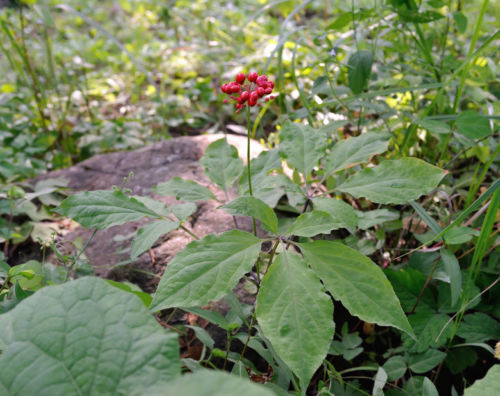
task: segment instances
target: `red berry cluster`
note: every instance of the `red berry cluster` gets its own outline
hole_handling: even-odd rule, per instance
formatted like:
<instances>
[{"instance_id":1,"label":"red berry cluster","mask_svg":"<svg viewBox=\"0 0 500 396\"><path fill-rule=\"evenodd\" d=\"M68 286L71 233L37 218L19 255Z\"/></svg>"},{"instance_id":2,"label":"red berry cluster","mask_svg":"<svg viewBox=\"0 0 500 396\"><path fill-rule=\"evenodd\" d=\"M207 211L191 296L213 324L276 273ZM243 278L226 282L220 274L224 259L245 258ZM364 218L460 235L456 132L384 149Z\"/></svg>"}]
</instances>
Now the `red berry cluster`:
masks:
<instances>
[{"instance_id":1,"label":"red berry cluster","mask_svg":"<svg viewBox=\"0 0 500 396\"><path fill-rule=\"evenodd\" d=\"M259 98L263 97L272 93L274 86L274 82L268 80L267 76L263 75L259 76L256 72L252 72L247 76L243 73L237 74L235 81L224 84L221 87L222 92L230 95L230 98L236 101L236 112L238 112L245 107L248 102L249 107L260 106L258 102ZM274 99L274 95L269 97L265 97L265 101L269 101L270 99ZM229 102L226 98L223 103L227 103ZM249 83L245 84L247 77L249 82ZM231 95L239 93L239 96Z\"/></svg>"}]
</instances>

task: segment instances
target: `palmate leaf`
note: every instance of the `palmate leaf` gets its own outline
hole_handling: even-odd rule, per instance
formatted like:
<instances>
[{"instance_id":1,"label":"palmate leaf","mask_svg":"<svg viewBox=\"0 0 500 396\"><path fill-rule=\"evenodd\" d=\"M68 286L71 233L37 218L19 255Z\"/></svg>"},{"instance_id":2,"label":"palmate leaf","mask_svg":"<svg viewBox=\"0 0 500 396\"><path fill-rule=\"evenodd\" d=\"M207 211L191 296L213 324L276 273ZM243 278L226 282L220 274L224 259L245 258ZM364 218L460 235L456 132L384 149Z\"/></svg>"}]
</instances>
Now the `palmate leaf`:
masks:
<instances>
[{"instance_id":1,"label":"palmate leaf","mask_svg":"<svg viewBox=\"0 0 500 396\"><path fill-rule=\"evenodd\" d=\"M299 172L306 176L309 174L323 156L326 149L326 134L322 132L305 125L287 122L284 125L280 134L281 140L279 147L280 152L286 157L286 161Z\"/></svg>"},{"instance_id":2,"label":"palmate leaf","mask_svg":"<svg viewBox=\"0 0 500 396\"><path fill-rule=\"evenodd\" d=\"M231 291L245 273L250 271L256 260L260 251L261 240L246 232L238 230L232 230L218 236L210 235L200 240L194 241L187 245L185 249L178 253L174 259L168 263L150 307L154 311L172 307L204 306L210 302L219 300Z\"/></svg>"},{"instance_id":3,"label":"palmate leaf","mask_svg":"<svg viewBox=\"0 0 500 396\"><path fill-rule=\"evenodd\" d=\"M307 266L303 259L298 254L285 252L278 256L263 279L260 291L257 298L256 312L258 321L264 334L270 341L277 353L299 378L303 388L307 388L308 382L327 354L334 330L332 300L326 295L318 278Z\"/></svg>"},{"instance_id":4,"label":"palmate leaf","mask_svg":"<svg viewBox=\"0 0 500 396\"><path fill-rule=\"evenodd\" d=\"M357 198L364 197L373 202L387 204L391 203L398 204L403 204L416 199L434 189L445 175L444 171L421 160L414 158L404 158L396 160L388 160L373 168L366 168L360 172L351 177L337 188L337 190L350 194Z\"/></svg>"},{"instance_id":5,"label":"palmate leaf","mask_svg":"<svg viewBox=\"0 0 500 396\"><path fill-rule=\"evenodd\" d=\"M375 133L366 133L357 137L353 137L346 140L341 141L334 145L330 152L326 157L324 166L325 174L330 174L362 162L365 162L373 155L382 153L386 151L388 146L390 136L385 134Z\"/></svg>"},{"instance_id":6,"label":"palmate leaf","mask_svg":"<svg viewBox=\"0 0 500 396\"><path fill-rule=\"evenodd\" d=\"M207 148L204 155L200 160L200 164L205 168L205 174L209 177L211 181L218 185L222 190L226 191L231 188L243 171L243 161L239 158L237 149L233 146L228 144L226 138L223 138L211 143Z\"/></svg>"},{"instance_id":7,"label":"palmate leaf","mask_svg":"<svg viewBox=\"0 0 500 396\"><path fill-rule=\"evenodd\" d=\"M0 394L31 395L73 395L131 394L137 383L150 385L163 384L180 376L180 362L177 335L167 335L138 297L110 285L102 279L88 277L56 286L46 287L23 301L12 310L0 317L0 344L2 351L0 358Z\"/></svg>"},{"instance_id":8,"label":"palmate leaf","mask_svg":"<svg viewBox=\"0 0 500 396\"><path fill-rule=\"evenodd\" d=\"M328 291L348 309L350 313L368 322L395 327L412 335L414 334L402 309L399 301L390 283L380 268L367 257L357 251L337 242L323 241L315 241L307 243L298 244L307 262L323 282Z\"/></svg>"},{"instance_id":9,"label":"palmate leaf","mask_svg":"<svg viewBox=\"0 0 500 396\"><path fill-rule=\"evenodd\" d=\"M157 218L161 216L134 198L127 196L119 190L95 190L75 194L65 199L56 211L58 213L71 218L87 228L105 229L115 225L120 225L127 222L140 220L145 217Z\"/></svg>"}]
</instances>

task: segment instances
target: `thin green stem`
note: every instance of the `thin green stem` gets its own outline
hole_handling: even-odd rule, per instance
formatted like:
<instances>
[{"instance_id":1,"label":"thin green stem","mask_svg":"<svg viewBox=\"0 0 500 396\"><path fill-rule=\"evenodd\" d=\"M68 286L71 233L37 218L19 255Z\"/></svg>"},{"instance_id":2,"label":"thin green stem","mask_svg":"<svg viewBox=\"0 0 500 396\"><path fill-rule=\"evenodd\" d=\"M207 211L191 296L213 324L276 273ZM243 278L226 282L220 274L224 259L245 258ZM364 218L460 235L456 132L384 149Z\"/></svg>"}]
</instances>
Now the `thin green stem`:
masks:
<instances>
[{"instance_id":1,"label":"thin green stem","mask_svg":"<svg viewBox=\"0 0 500 396\"><path fill-rule=\"evenodd\" d=\"M247 107L247 170L249 190L249 194L253 197L253 193L251 181L251 172L250 155L251 133L250 107L248 105ZM257 235L256 222L255 217L252 217L253 228L253 232L256 237Z\"/></svg>"},{"instance_id":2,"label":"thin green stem","mask_svg":"<svg viewBox=\"0 0 500 396\"><path fill-rule=\"evenodd\" d=\"M91 235L76 257L74 259L71 264L67 270L64 281L63 283L64 283L68 280L70 272L73 269L80 257L93 239L97 231L97 228L94 228Z\"/></svg>"}]
</instances>

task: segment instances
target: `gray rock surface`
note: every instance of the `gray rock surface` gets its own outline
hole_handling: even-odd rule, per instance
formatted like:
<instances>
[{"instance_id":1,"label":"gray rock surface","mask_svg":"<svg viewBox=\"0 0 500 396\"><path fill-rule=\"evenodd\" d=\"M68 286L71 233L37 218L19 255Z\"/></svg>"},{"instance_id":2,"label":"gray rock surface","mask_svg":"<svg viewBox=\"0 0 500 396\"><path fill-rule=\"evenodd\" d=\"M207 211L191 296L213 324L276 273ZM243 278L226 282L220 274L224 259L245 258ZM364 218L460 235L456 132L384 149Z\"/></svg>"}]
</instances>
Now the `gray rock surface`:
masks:
<instances>
[{"instance_id":1,"label":"gray rock surface","mask_svg":"<svg viewBox=\"0 0 500 396\"><path fill-rule=\"evenodd\" d=\"M124 178L131 172L135 175L124 185L135 195L152 195L149 189L156 184L168 181L176 176L193 180L209 188L220 200L225 200L224 194L205 176L199 162L208 144L225 136L223 134L176 138L132 151L98 155L67 169L47 173L37 179L66 178L72 191L108 189L122 184ZM130 263L129 250L132 239L137 229L149 221L145 220L140 222L130 223L98 231L84 253L95 270L96 275L120 281L127 280L140 285L145 291L153 292L167 263L193 239L182 230L173 231L159 241L151 250ZM217 210L218 202L198 202L196 211L190 218L190 226L194 233L200 237L213 233L217 234L234 228L233 218L221 210ZM71 242L80 237L84 244L91 235L91 231L77 225L58 238L58 244L69 250L73 249ZM241 136L227 135L229 143L236 146L244 162L246 157L246 137ZM251 232L251 221L239 218L238 223L240 228ZM263 149L259 142L253 141L251 147L253 157L257 156ZM174 197L156 197L168 205L177 203ZM235 197L235 190L229 193L231 199ZM157 276L146 275L145 272L154 274Z\"/></svg>"}]
</instances>

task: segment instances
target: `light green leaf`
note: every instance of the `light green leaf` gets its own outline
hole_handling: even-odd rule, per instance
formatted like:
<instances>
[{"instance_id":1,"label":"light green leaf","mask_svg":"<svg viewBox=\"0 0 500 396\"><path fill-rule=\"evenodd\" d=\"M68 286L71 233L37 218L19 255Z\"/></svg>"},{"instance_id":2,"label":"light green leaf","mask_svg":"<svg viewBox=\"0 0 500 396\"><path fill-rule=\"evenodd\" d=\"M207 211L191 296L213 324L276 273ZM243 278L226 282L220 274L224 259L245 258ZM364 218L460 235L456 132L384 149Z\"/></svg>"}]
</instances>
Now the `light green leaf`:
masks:
<instances>
[{"instance_id":1,"label":"light green leaf","mask_svg":"<svg viewBox=\"0 0 500 396\"><path fill-rule=\"evenodd\" d=\"M323 156L326 149L326 134L319 131L308 126L301 124L286 122L280 134L281 140L279 147L280 152L285 156L288 163L290 165L305 176L308 176L312 170Z\"/></svg>"},{"instance_id":2,"label":"light green leaf","mask_svg":"<svg viewBox=\"0 0 500 396\"><path fill-rule=\"evenodd\" d=\"M150 223L143 227L138 230L137 235L134 239L131 245L131 258L134 259L151 248L158 239L163 235L179 227L179 222L176 222L164 220L159 220Z\"/></svg>"},{"instance_id":3,"label":"light green leaf","mask_svg":"<svg viewBox=\"0 0 500 396\"><path fill-rule=\"evenodd\" d=\"M333 198L322 197L318 197L312 199L314 209L326 212L331 216L334 222L335 226L332 230L342 228L350 229L354 230L358 223L358 219L355 211L352 206L341 200Z\"/></svg>"},{"instance_id":4,"label":"light green leaf","mask_svg":"<svg viewBox=\"0 0 500 396\"><path fill-rule=\"evenodd\" d=\"M190 215L194 213L197 209L196 204L195 204L191 202L186 202L188 203L180 204L175 204L170 207L172 214L178 219L182 221L186 221Z\"/></svg>"},{"instance_id":5,"label":"light green leaf","mask_svg":"<svg viewBox=\"0 0 500 396\"><path fill-rule=\"evenodd\" d=\"M226 138L222 138L210 144L207 148L204 155L200 160L200 164L205 168L205 174L209 177L211 181L218 185L222 190L226 191L233 186L236 181L243 171L243 161L239 158L237 149L233 146L228 144Z\"/></svg>"},{"instance_id":6,"label":"light green leaf","mask_svg":"<svg viewBox=\"0 0 500 396\"><path fill-rule=\"evenodd\" d=\"M253 196L261 200L269 206L271 207L275 207L280 199L285 193L285 187L291 182L286 175L279 174L277 175L265 175L258 178L252 178L252 182ZM240 184L239 196L249 195L248 184Z\"/></svg>"},{"instance_id":7,"label":"light green leaf","mask_svg":"<svg viewBox=\"0 0 500 396\"><path fill-rule=\"evenodd\" d=\"M421 354L410 355L409 360L409 367L414 373L421 374L426 372L432 369L438 365L442 360L446 358L446 353L435 349L428 349L427 351Z\"/></svg>"},{"instance_id":8,"label":"light green leaf","mask_svg":"<svg viewBox=\"0 0 500 396\"><path fill-rule=\"evenodd\" d=\"M450 279L451 303L452 307L456 304L461 293L462 281L460 266L458 261L454 254L450 251L446 249L441 249L440 253L441 257L446 273Z\"/></svg>"},{"instance_id":9,"label":"light green leaf","mask_svg":"<svg viewBox=\"0 0 500 396\"><path fill-rule=\"evenodd\" d=\"M137 297L110 285L101 279L88 277L56 286L46 287L23 301L12 310L0 317L0 343L3 349L0 358L0 393L23 395L80 395L129 394L137 384L163 384L181 375L177 335L168 335Z\"/></svg>"},{"instance_id":10,"label":"light green leaf","mask_svg":"<svg viewBox=\"0 0 500 396\"><path fill-rule=\"evenodd\" d=\"M444 171L421 160L414 158L403 158L396 160L388 160L373 168L366 168L353 176L337 188L338 190L352 195L357 198L364 197L376 203L387 203L403 204L418 198L434 189L445 175Z\"/></svg>"},{"instance_id":11,"label":"light green leaf","mask_svg":"<svg viewBox=\"0 0 500 396\"><path fill-rule=\"evenodd\" d=\"M366 230L376 225L382 224L386 222L398 219L400 215L398 212L385 209L376 209L369 211L355 211L358 218L358 227L361 229Z\"/></svg>"},{"instance_id":12,"label":"light green leaf","mask_svg":"<svg viewBox=\"0 0 500 396\"><path fill-rule=\"evenodd\" d=\"M434 384L428 377L424 377L422 385L422 396L439 396L439 394Z\"/></svg>"},{"instance_id":13,"label":"light green leaf","mask_svg":"<svg viewBox=\"0 0 500 396\"><path fill-rule=\"evenodd\" d=\"M400 378L406 373L407 367L405 359L401 356L393 356L386 361L382 367L383 367L386 372L388 376L388 381L394 381Z\"/></svg>"},{"instance_id":14,"label":"light green leaf","mask_svg":"<svg viewBox=\"0 0 500 396\"><path fill-rule=\"evenodd\" d=\"M301 243L299 246L306 260L323 282L328 291L348 309L350 313L370 323L393 326L411 334L412 330L391 285L380 268L368 258L355 250L336 242L324 241L316 241L308 243Z\"/></svg>"},{"instance_id":15,"label":"light green leaf","mask_svg":"<svg viewBox=\"0 0 500 396\"><path fill-rule=\"evenodd\" d=\"M248 197L239 197L225 205L218 207L223 210L232 215L256 217L260 221L263 228L275 234L277 234L278 220L273 210L268 205L258 198L246 196Z\"/></svg>"},{"instance_id":16,"label":"light green leaf","mask_svg":"<svg viewBox=\"0 0 500 396\"><path fill-rule=\"evenodd\" d=\"M250 163L251 164L250 168L252 179L252 187L255 189L260 180L265 177L273 170L280 169L281 167L281 159L278 149L273 149L275 150L264 151L256 158L252 159ZM247 194L248 190L248 174L246 166L239 180L238 189L241 195Z\"/></svg>"},{"instance_id":17,"label":"light green leaf","mask_svg":"<svg viewBox=\"0 0 500 396\"><path fill-rule=\"evenodd\" d=\"M160 217L157 213L147 207L142 203L135 199L127 196L119 190L97 190L95 191L88 191L75 194L65 199L56 211L58 213L71 218L79 223L84 227L102 229L132 221L136 221L146 217L156 218Z\"/></svg>"},{"instance_id":18,"label":"light green leaf","mask_svg":"<svg viewBox=\"0 0 500 396\"><path fill-rule=\"evenodd\" d=\"M210 302L219 300L232 290L244 274L250 271L256 260L260 251L261 240L246 232L238 230L232 230L218 236L210 235L200 240L194 241L187 245L167 266L159 285L150 308L155 311L171 307L203 306Z\"/></svg>"},{"instance_id":19,"label":"light green leaf","mask_svg":"<svg viewBox=\"0 0 500 396\"><path fill-rule=\"evenodd\" d=\"M368 50L361 50L363 51L358 51L351 55L347 64L348 70L348 84L352 91L355 95L359 94L366 88L371 74L371 70L373 61L373 53Z\"/></svg>"},{"instance_id":20,"label":"light green leaf","mask_svg":"<svg viewBox=\"0 0 500 396\"><path fill-rule=\"evenodd\" d=\"M500 365L497 364L492 366L488 371L486 375L483 379L477 381L471 386L465 389L464 396L477 396L496 395L500 394Z\"/></svg>"},{"instance_id":21,"label":"light green leaf","mask_svg":"<svg viewBox=\"0 0 500 396\"><path fill-rule=\"evenodd\" d=\"M174 196L178 199L193 202L202 201L216 198L211 191L207 188L191 180L186 180L179 177L175 177L168 182L156 185L152 190L160 195L167 196L169 195Z\"/></svg>"},{"instance_id":22,"label":"light green leaf","mask_svg":"<svg viewBox=\"0 0 500 396\"><path fill-rule=\"evenodd\" d=\"M154 199L148 196L141 196L133 195L132 198L133 198L145 205L146 207L159 215L164 216L169 216L170 214L169 210L166 205L162 202L156 199Z\"/></svg>"},{"instance_id":23,"label":"light green leaf","mask_svg":"<svg viewBox=\"0 0 500 396\"><path fill-rule=\"evenodd\" d=\"M446 134L450 133L451 129L449 125L447 123L440 121L428 119L418 120L418 124L422 127L428 130L429 132L439 134Z\"/></svg>"},{"instance_id":24,"label":"light green leaf","mask_svg":"<svg viewBox=\"0 0 500 396\"><path fill-rule=\"evenodd\" d=\"M310 212L304 213L298 216L285 234L285 236L293 235L307 237L311 237L320 234L329 234L332 229L336 228L336 223L333 219L327 212L316 210Z\"/></svg>"},{"instance_id":25,"label":"light green leaf","mask_svg":"<svg viewBox=\"0 0 500 396\"><path fill-rule=\"evenodd\" d=\"M253 396L274 396L273 392L262 385L257 384L243 378L220 371L215 371L203 369L193 374L184 375L176 380L164 386L158 387L153 392L147 394L164 395L201 396L232 396L236 395Z\"/></svg>"},{"instance_id":26,"label":"light green leaf","mask_svg":"<svg viewBox=\"0 0 500 396\"><path fill-rule=\"evenodd\" d=\"M389 136L385 134L375 133L366 133L356 137L352 137L346 140L341 141L334 145L330 152L326 157L324 168L326 174L330 174L360 163L365 162L373 155L382 153L386 151L388 146Z\"/></svg>"},{"instance_id":27,"label":"light green leaf","mask_svg":"<svg viewBox=\"0 0 500 396\"><path fill-rule=\"evenodd\" d=\"M475 236L479 236L479 231L473 228L469 227L455 227L446 232L444 238L446 243L452 245L460 245L465 243L471 240Z\"/></svg>"},{"instance_id":28,"label":"light green leaf","mask_svg":"<svg viewBox=\"0 0 500 396\"><path fill-rule=\"evenodd\" d=\"M383 367L379 366L376 375L374 379L374 383L372 391L372 395L377 396L381 395L384 396L383 389L387 381L388 376Z\"/></svg>"},{"instance_id":29,"label":"light green leaf","mask_svg":"<svg viewBox=\"0 0 500 396\"><path fill-rule=\"evenodd\" d=\"M316 276L307 266L299 255L292 253L284 252L278 256L263 279L257 299L257 305L256 312L258 321L264 334L269 340L277 353L299 378L303 388L307 388L308 382L327 354L334 330L333 318L333 305L331 299L324 293L322 285Z\"/></svg>"},{"instance_id":30,"label":"light green leaf","mask_svg":"<svg viewBox=\"0 0 500 396\"><path fill-rule=\"evenodd\" d=\"M457 131L461 134L471 139L475 139L482 138L487 136L491 133L491 129L489 120L485 117L474 111L470 110L458 114L460 115L457 118L456 123Z\"/></svg>"}]
</instances>

